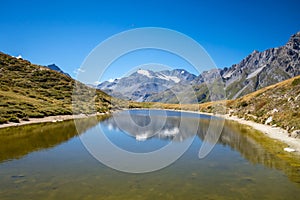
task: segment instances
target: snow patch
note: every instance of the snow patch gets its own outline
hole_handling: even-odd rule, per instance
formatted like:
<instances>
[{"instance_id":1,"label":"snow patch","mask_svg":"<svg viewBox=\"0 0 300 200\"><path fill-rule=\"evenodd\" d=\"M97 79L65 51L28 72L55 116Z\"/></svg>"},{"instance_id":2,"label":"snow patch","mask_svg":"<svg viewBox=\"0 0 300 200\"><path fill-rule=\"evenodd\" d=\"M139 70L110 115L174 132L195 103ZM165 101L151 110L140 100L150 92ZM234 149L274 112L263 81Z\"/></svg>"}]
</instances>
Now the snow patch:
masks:
<instances>
[{"instance_id":1,"label":"snow patch","mask_svg":"<svg viewBox=\"0 0 300 200\"><path fill-rule=\"evenodd\" d=\"M186 71L181 71L181 74L184 74L185 72Z\"/></svg>"},{"instance_id":2,"label":"snow patch","mask_svg":"<svg viewBox=\"0 0 300 200\"><path fill-rule=\"evenodd\" d=\"M146 76L150 78L152 78L152 77L149 72L149 71L141 69L140 69L136 72L142 75Z\"/></svg>"},{"instance_id":3,"label":"snow patch","mask_svg":"<svg viewBox=\"0 0 300 200\"><path fill-rule=\"evenodd\" d=\"M180 79L178 77L172 76L167 76L167 78L168 78L176 83L180 82Z\"/></svg>"},{"instance_id":4,"label":"snow patch","mask_svg":"<svg viewBox=\"0 0 300 200\"><path fill-rule=\"evenodd\" d=\"M259 73L262 71L265 66L263 66L259 68L250 74L248 75L246 79L249 79L254 77Z\"/></svg>"},{"instance_id":5,"label":"snow patch","mask_svg":"<svg viewBox=\"0 0 300 200\"><path fill-rule=\"evenodd\" d=\"M111 78L107 81L111 83L114 82L114 79Z\"/></svg>"},{"instance_id":6,"label":"snow patch","mask_svg":"<svg viewBox=\"0 0 300 200\"><path fill-rule=\"evenodd\" d=\"M233 75L234 71L231 71L227 73L222 77L225 78L229 78Z\"/></svg>"},{"instance_id":7,"label":"snow patch","mask_svg":"<svg viewBox=\"0 0 300 200\"><path fill-rule=\"evenodd\" d=\"M174 76L169 76L162 74L158 74L157 77L161 79L163 79L169 81L171 80L175 82L176 83L180 82L180 79L178 77Z\"/></svg>"}]
</instances>

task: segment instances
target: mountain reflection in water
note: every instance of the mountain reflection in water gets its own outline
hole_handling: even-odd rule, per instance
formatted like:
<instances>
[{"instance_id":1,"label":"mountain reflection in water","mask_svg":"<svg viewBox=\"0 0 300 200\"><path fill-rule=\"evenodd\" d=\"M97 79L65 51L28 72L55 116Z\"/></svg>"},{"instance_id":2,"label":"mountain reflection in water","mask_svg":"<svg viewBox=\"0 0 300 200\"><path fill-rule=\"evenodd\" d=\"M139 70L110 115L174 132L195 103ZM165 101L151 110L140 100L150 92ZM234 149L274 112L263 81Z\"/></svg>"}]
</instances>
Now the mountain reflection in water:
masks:
<instances>
[{"instance_id":1,"label":"mountain reflection in water","mask_svg":"<svg viewBox=\"0 0 300 200\"><path fill-rule=\"evenodd\" d=\"M93 127L99 124L105 126L109 129L121 130L132 137L136 140L149 140L153 138L160 140L172 142L180 142L187 139L191 139L196 136L201 142L207 135L207 131L209 127L219 123L218 118L203 115L193 114L183 114L179 112L168 112L168 117L163 117L158 114L154 117L148 117L144 110L140 112L131 112L130 115L122 113L113 115L113 117L104 116L100 118L81 119L75 122L81 126L75 126L73 121L68 121L57 123L47 123L30 125L0 129L0 161L1 163L14 159L19 159L26 155L36 151L52 148L70 140L70 139L78 136L78 134L84 134ZM270 143L274 145L267 149L262 145L260 140L252 137L253 134L260 135L258 132L246 126L230 121L225 121L221 135L218 139L218 143L229 147L238 152L246 159L253 164L261 164L270 168L277 169L284 171L290 179L294 182L300 183L300 169L299 165L294 165L282 159L278 156L278 152L269 150L278 148L276 143ZM128 120L130 118L141 128L132 127ZM210 132L209 138L214 138L220 135ZM184 117L184 123L181 123L180 117ZM198 127L195 132L195 126Z\"/></svg>"},{"instance_id":2,"label":"mountain reflection in water","mask_svg":"<svg viewBox=\"0 0 300 200\"><path fill-rule=\"evenodd\" d=\"M185 116L184 126L180 126L182 113L177 116L169 116L166 118L159 115L151 118L143 112L137 111L133 111L129 113L118 113L102 122L111 129L120 130L140 141L148 140L152 138L157 138L174 142L179 142L195 136L196 135L202 142L205 137L214 141L215 137L218 137L218 143L223 145L228 146L234 150L240 152L241 155L253 164L262 164L270 168L284 170L293 181L300 183L300 166L294 166L277 157L275 152L269 152L256 140L249 135L256 134L260 135L261 133L247 126L231 121L226 120L220 137L219 138L219 133L211 132L209 136L207 137L209 126L216 126L219 122L219 118L197 114ZM128 121L130 117L137 126L133 127ZM196 125L198 129L195 133L194 128ZM147 127L146 131L141 131L145 127ZM162 121L165 123L161 126Z\"/></svg>"}]
</instances>

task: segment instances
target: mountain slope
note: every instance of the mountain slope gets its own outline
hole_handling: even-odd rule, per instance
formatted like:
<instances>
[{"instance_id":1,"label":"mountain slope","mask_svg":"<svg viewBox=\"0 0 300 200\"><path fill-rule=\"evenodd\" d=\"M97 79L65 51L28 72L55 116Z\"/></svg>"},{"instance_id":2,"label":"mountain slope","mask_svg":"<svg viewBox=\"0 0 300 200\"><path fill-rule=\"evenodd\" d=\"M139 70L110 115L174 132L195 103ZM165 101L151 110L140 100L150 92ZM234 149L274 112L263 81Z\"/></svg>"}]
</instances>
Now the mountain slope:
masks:
<instances>
[{"instance_id":1,"label":"mountain slope","mask_svg":"<svg viewBox=\"0 0 300 200\"><path fill-rule=\"evenodd\" d=\"M92 107L85 105L83 101L79 99L86 96L85 101L95 102L95 109L99 112L106 112L110 107L111 97L99 90L94 90L74 80L68 76L52 70L46 67L32 64L25 60L16 58L0 52L0 123L5 123L9 121L13 122L17 122L20 120L27 120L32 117L41 117L53 115L62 115L76 113L91 113L95 111ZM72 109L72 101L77 102L76 107ZM80 89L73 91L75 84Z\"/></svg>"},{"instance_id":2,"label":"mountain slope","mask_svg":"<svg viewBox=\"0 0 300 200\"><path fill-rule=\"evenodd\" d=\"M149 70L139 69L138 71L133 73L127 77L124 77L120 79L116 79L112 82L106 81L98 85L97 87L112 96L128 100L141 101L145 101L152 95L163 91L177 84L188 83L196 78L196 76L190 73L183 69L167 70L156 72Z\"/></svg>"},{"instance_id":3,"label":"mountain slope","mask_svg":"<svg viewBox=\"0 0 300 200\"><path fill-rule=\"evenodd\" d=\"M255 51L244 59L238 64L232 66L228 69L225 69L221 72L225 82L226 86L227 95L229 99L236 98L255 91L259 89L282 81L300 75L300 32L296 33L297 34L292 35L287 44L281 47L268 49L262 52Z\"/></svg>"},{"instance_id":4,"label":"mountain slope","mask_svg":"<svg viewBox=\"0 0 300 200\"><path fill-rule=\"evenodd\" d=\"M279 126L290 131L300 129L300 76L295 77L287 80L265 88L259 90L253 93L244 96L244 97L231 101L229 101L227 106L230 108L229 112L242 118L255 121L259 123L264 123Z\"/></svg>"},{"instance_id":5,"label":"mountain slope","mask_svg":"<svg viewBox=\"0 0 300 200\"><path fill-rule=\"evenodd\" d=\"M207 71L205 71L191 81L177 84L171 88L167 89L162 92L154 94L145 100L151 102L174 103L184 103L179 101L182 96L189 97L190 100L185 101L185 103L201 103L211 101L211 97L212 93L216 93L218 89L220 94L224 94L221 98L225 98L225 93L223 84L221 79L220 73L221 69L214 69ZM213 88L214 90L211 94L208 88ZM193 91L188 90L185 88L192 88ZM194 102L196 98L197 102Z\"/></svg>"},{"instance_id":6,"label":"mountain slope","mask_svg":"<svg viewBox=\"0 0 300 200\"><path fill-rule=\"evenodd\" d=\"M204 72L197 77L190 83L193 87L199 103L210 101L209 91L206 84L210 84L217 78L221 76L224 83L224 90L226 93L227 99L234 99L250 93L265 87L282 81L300 75L300 32L296 33L297 34L292 35L287 44L281 47L268 49L262 52L255 51L248 56L239 63L231 66L230 68L216 69ZM147 101L171 103L178 103L175 94L171 91L183 91L184 85L177 84L172 88L153 95L147 99Z\"/></svg>"}]
</instances>

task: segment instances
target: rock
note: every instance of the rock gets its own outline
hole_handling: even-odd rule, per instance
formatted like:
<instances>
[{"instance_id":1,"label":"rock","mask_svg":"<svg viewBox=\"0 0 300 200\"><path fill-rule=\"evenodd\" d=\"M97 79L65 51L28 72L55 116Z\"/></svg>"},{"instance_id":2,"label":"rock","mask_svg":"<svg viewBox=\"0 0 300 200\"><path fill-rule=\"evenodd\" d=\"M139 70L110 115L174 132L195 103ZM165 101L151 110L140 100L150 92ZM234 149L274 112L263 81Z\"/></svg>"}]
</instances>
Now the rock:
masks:
<instances>
[{"instance_id":1,"label":"rock","mask_svg":"<svg viewBox=\"0 0 300 200\"><path fill-rule=\"evenodd\" d=\"M275 108L274 108L271 113L273 114L279 112L279 110Z\"/></svg>"},{"instance_id":2,"label":"rock","mask_svg":"<svg viewBox=\"0 0 300 200\"><path fill-rule=\"evenodd\" d=\"M273 117L271 115L265 122L266 125L272 122L273 121Z\"/></svg>"},{"instance_id":3,"label":"rock","mask_svg":"<svg viewBox=\"0 0 300 200\"><path fill-rule=\"evenodd\" d=\"M291 152L295 152L296 150L288 147L283 149L285 150L283 151Z\"/></svg>"},{"instance_id":4,"label":"rock","mask_svg":"<svg viewBox=\"0 0 300 200\"><path fill-rule=\"evenodd\" d=\"M296 138L300 138L300 130L296 130L291 133L291 137Z\"/></svg>"},{"instance_id":5,"label":"rock","mask_svg":"<svg viewBox=\"0 0 300 200\"><path fill-rule=\"evenodd\" d=\"M11 178L24 178L26 176L21 174L19 175L12 175Z\"/></svg>"}]
</instances>

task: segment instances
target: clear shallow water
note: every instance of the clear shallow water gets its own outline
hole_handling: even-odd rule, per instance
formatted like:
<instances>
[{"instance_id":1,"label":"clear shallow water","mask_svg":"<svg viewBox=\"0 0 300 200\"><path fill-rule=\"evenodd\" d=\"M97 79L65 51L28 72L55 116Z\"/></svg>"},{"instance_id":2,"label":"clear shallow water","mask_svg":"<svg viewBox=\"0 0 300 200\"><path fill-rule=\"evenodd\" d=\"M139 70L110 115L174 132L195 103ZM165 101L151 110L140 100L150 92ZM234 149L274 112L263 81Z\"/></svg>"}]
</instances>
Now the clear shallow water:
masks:
<instances>
[{"instance_id":1,"label":"clear shallow water","mask_svg":"<svg viewBox=\"0 0 300 200\"><path fill-rule=\"evenodd\" d=\"M198 159L198 152L207 130L210 118L201 115L173 112L168 112L168 117L160 134L153 135L151 131L147 134L153 136L144 141L139 141L138 130L122 125L124 131L120 131L113 118L109 118L97 120L80 120L80 129L77 133L73 122L51 123L26 126L0 130L0 199L122 199L255 199L297 199L300 191L299 174L299 169L275 157L273 153L266 150L256 141L245 133L253 131L241 125L230 122L226 122L221 136L218 143L210 154L202 160ZM79 135L88 138L98 133L94 131L99 127L103 129L107 137L116 145L131 152L148 152L159 149L171 142L178 143L196 137L190 147L181 158L171 165L159 171L143 174L130 174L117 171L107 167L96 160L90 155L81 142ZM151 123L146 111L132 111L130 116L125 114L120 115L119 122L126 124L126 119L132 118L137 124L146 126ZM176 128L180 126L180 114L193 124L197 122L200 128L197 133L191 132L187 129L183 132L178 132ZM161 121L160 111L156 111L154 120ZM148 129L155 130L155 126Z\"/></svg>"}]
</instances>

